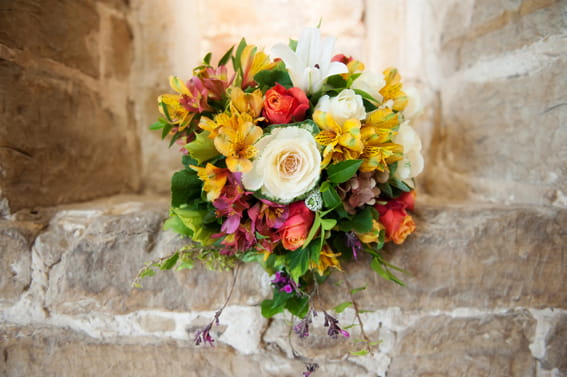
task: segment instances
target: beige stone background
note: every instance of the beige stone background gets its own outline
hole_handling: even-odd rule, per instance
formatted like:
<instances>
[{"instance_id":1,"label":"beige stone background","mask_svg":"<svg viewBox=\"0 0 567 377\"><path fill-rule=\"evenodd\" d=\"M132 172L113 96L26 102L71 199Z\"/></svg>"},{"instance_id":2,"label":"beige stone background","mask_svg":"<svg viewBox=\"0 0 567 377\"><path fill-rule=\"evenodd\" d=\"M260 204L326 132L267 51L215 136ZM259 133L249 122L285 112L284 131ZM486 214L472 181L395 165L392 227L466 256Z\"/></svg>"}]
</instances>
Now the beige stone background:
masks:
<instances>
[{"instance_id":1,"label":"beige stone background","mask_svg":"<svg viewBox=\"0 0 567 377\"><path fill-rule=\"evenodd\" d=\"M322 323L314 323L314 334L305 340L290 339L296 349L321 365L320 376L567 376L567 0L352 0L348 1L256 0L0 0L0 376L300 376L304 364L293 356L288 340L289 317L266 320L260 316L259 303L270 294L269 278L255 265L242 268L233 298L214 333L218 343L214 349L193 346L193 332L208 322L222 303L232 279L231 273L217 273L198 268L190 272L164 273L146 282L143 289L132 290L129 285L142 263L176 249L184 242L160 227L167 214L169 177L179 166L179 154L147 129L157 116L156 95L168 91L167 78L171 73L186 78L205 53L212 50L216 58L242 37L269 50L274 43L297 37L303 27L315 25L322 19L322 32L338 37L336 51L359 57L374 72L391 65L399 68L407 84L419 87L426 109L415 125L423 140L427 167L418 181L417 231L403 246L386 250L391 262L410 271L402 288L382 280L360 262L349 267L346 274L335 273L323 293L329 304L348 300L345 278L353 286L369 285L358 297L369 336L381 342L372 355L352 356L349 352L358 348L356 327L351 338L332 341L325 336ZM349 308L339 316L342 325L352 324L354 313Z\"/></svg>"}]
</instances>

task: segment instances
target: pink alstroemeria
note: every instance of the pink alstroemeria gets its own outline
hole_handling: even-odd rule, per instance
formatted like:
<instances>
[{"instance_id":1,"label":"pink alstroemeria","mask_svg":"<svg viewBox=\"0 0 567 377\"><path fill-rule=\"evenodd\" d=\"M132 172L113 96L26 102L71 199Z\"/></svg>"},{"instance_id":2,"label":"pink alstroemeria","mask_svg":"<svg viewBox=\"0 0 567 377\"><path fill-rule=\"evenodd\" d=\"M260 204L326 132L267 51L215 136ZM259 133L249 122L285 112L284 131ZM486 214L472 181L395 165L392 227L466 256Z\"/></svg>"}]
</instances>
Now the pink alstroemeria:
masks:
<instances>
[{"instance_id":1,"label":"pink alstroemeria","mask_svg":"<svg viewBox=\"0 0 567 377\"><path fill-rule=\"evenodd\" d=\"M200 71L198 75L202 82L204 87L208 90L210 98L214 100L221 100L225 94L226 90L232 83L234 79L234 73L230 79L228 77L228 71L226 66L222 65L215 69L211 67L207 67Z\"/></svg>"},{"instance_id":2,"label":"pink alstroemeria","mask_svg":"<svg viewBox=\"0 0 567 377\"><path fill-rule=\"evenodd\" d=\"M256 230L263 235L269 235L274 230L278 230L284 223L287 219L289 214L289 206L276 203L263 199L259 199L261 200L248 210L248 215L251 219Z\"/></svg>"},{"instance_id":3,"label":"pink alstroemeria","mask_svg":"<svg viewBox=\"0 0 567 377\"><path fill-rule=\"evenodd\" d=\"M217 214L220 216L226 216L226 220L221 227L221 231L228 234L234 233L238 228L245 210L247 210L250 206L245 197L250 194L244 190L241 184L241 173L234 173L228 176L229 183L224 186L219 197L213 202L213 206L217 209Z\"/></svg>"},{"instance_id":4,"label":"pink alstroemeria","mask_svg":"<svg viewBox=\"0 0 567 377\"><path fill-rule=\"evenodd\" d=\"M220 238L224 236L224 239L220 242L224 247L220 252L221 254L228 255L233 255L238 252L242 252L251 249L255 245L257 241L253 230L249 221L243 224L239 224L235 230L231 233L226 235L222 233L215 234L210 237L215 238Z\"/></svg>"},{"instance_id":5,"label":"pink alstroemeria","mask_svg":"<svg viewBox=\"0 0 567 377\"><path fill-rule=\"evenodd\" d=\"M179 102L188 112L193 113L201 113L204 111L211 111L213 110L209 105L207 101L209 96L207 88L203 84L203 82L199 78L195 76L188 81L186 85L187 92L183 93L180 98Z\"/></svg>"}]
</instances>

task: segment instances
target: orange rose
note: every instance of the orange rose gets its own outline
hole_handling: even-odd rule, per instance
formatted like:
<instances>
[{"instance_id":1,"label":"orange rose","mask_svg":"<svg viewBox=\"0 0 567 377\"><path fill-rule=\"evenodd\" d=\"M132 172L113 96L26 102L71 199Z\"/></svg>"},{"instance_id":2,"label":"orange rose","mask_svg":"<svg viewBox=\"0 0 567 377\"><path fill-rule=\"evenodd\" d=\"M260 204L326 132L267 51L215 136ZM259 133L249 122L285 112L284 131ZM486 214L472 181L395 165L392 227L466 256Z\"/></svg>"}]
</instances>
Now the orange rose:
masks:
<instances>
[{"instance_id":1,"label":"orange rose","mask_svg":"<svg viewBox=\"0 0 567 377\"><path fill-rule=\"evenodd\" d=\"M303 121L305 118L305 114L309 107L309 101L305 94L301 89L294 87L287 89L278 83L266 92L266 96L264 104L264 116L271 124L282 124Z\"/></svg>"},{"instance_id":2,"label":"orange rose","mask_svg":"<svg viewBox=\"0 0 567 377\"><path fill-rule=\"evenodd\" d=\"M384 225L386 236L385 242L392 241L397 244L400 244L404 242L408 235L415 231L416 226L411 216L407 214L406 209L413 209L414 205L415 192L413 191L408 193L404 193L397 198L389 201L386 205L376 205L376 208L380 214L380 222Z\"/></svg>"},{"instance_id":3,"label":"orange rose","mask_svg":"<svg viewBox=\"0 0 567 377\"><path fill-rule=\"evenodd\" d=\"M303 201L299 201L291 204L289 208L289 214L287 219L279 230L281 237L282 244L286 250L293 251L303 246L314 220L314 214L305 205Z\"/></svg>"}]
</instances>

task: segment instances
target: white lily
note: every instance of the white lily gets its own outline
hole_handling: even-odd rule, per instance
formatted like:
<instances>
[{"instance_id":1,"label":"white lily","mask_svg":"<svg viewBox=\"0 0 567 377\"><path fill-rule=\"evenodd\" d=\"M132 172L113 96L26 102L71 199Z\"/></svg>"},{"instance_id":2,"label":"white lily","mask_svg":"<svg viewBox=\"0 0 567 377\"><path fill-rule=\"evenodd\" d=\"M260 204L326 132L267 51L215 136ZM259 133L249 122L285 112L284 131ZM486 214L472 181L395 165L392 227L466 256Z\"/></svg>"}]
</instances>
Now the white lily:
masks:
<instances>
[{"instance_id":1,"label":"white lily","mask_svg":"<svg viewBox=\"0 0 567 377\"><path fill-rule=\"evenodd\" d=\"M335 38L331 37L321 38L320 32L318 28L307 28L302 31L295 53L289 46L282 44L277 44L272 49L272 57L282 59L286 65L292 81L295 87L298 87L306 93L313 93L319 91L327 77L348 72L346 65L340 62L332 62L333 52L335 42Z\"/></svg>"}]
</instances>

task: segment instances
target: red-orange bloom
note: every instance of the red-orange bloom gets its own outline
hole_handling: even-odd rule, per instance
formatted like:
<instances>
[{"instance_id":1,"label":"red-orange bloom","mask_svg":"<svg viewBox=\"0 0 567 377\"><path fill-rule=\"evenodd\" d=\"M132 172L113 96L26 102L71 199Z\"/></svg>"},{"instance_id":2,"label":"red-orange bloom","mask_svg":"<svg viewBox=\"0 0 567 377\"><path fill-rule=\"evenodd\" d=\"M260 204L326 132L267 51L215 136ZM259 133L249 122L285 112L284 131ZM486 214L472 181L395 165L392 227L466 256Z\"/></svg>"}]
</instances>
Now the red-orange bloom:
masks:
<instances>
[{"instance_id":1,"label":"red-orange bloom","mask_svg":"<svg viewBox=\"0 0 567 377\"><path fill-rule=\"evenodd\" d=\"M314 213L307 208L303 201L299 201L291 204L289 208L289 214L287 219L279 230L283 247L288 250L293 251L303 246L314 220Z\"/></svg>"},{"instance_id":2,"label":"red-orange bloom","mask_svg":"<svg viewBox=\"0 0 567 377\"><path fill-rule=\"evenodd\" d=\"M266 92L266 96L264 104L264 115L269 122L273 124L281 124L304 121L306 112L309 108L309 101L304 92L300 89L295 87L287 89L278 83Z\"/></svg>"},{"instance_id":3,"label":"red-orange bloom","mask_svg":"<svg viewBox=\"0 0 567 377\"><path fill-rule=\"evenodd\" d=\"M386 236L385 241L387 242L392 241L397 244L401 244L404 242L408 235L414 232L416 227L412 218L406 211L406 209L414 209L415 190L407 193L404 193L397 198L389 201L386 205L376 205L376 208L380 214L380 217L379 221L384 225Z\"/></svg>"}]
</instances>

